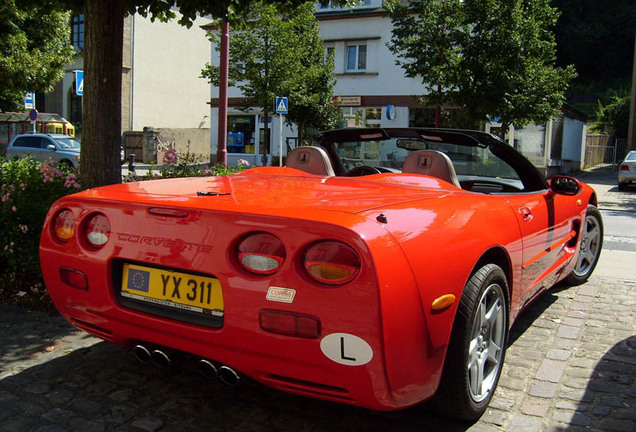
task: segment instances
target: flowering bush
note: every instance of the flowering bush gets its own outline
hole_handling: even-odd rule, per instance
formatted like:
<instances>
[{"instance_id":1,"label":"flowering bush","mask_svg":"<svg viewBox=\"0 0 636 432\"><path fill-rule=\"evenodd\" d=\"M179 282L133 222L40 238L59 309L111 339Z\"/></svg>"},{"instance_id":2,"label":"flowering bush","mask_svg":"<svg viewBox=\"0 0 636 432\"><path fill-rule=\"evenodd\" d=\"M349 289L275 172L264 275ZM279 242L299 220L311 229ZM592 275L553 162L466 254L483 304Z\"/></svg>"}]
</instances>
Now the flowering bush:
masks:
<instances>
[{"instance_id":1,"label":"flowering bush","mask_svg":"<svg viewBox=\"0 0 636 432\"><path fill-rule=\"evenodd\" d=\"M44 297L39 264L39 238L46 215L51 204L58 198L75 192L82 188L80 181L74 170L51 161L42 163L29 158L8 161L0 160L0 298L9 298L29 296L34 297Z\"/></svg>"},{"instance_id":2,"label":"flowering bush","mask_svg":"<svg viewBox=\"0 0 636 432\"><path fill-rule=\"evenodd\" d=\"M146 174L139 176L128 174L122 181L127 182L158 179L163 178L191 177L216 176L232 174L241 171L250 167L250 163L242 159L238 161L238 165L230 167L224 165L218 164L211 166L202 163L203 157L190 152L188 147L185 153L179 153L174 149L167 151L164 156L163 161L167 166L160 169L151 166Z\"/></svg>"}]
</instances>

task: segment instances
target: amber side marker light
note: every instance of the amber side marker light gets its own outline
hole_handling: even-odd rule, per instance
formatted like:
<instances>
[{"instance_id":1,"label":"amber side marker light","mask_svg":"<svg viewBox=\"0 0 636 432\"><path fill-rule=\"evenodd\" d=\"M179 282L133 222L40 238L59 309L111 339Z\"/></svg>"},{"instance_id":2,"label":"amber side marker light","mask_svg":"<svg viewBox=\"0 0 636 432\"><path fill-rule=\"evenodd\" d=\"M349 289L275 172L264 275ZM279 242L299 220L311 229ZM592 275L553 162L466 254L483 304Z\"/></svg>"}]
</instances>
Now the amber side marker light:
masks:
<instances>
[{"instance_id":1,"label":"amber side marker light","mask_svg":"<svg viewBox=\"0 0 636 432\"><path fill-rule=\"evenodd\" d=\"M59 241L66 242L72 238L75 234L76 230L76 221L73 212L67 209L66 209L59 212L55 217L53 225L53 229L55 236Z\"/></svg>"},{"instance_id":2,"label":"amber side marker light","mask_svg":"<svg viewBox=\"0 0 636 432\"><path fill-rule=\"evenodd\" d=\"M303 266L309 276L318 282L328 285L341 285L352 281L359 273L361 265L360 258L353 248L341 242L332 240L316 242L308 248L303 259Z\"/></svg>"},{"instance_id":3,"label":"amber side marker light","mask_svg":"<svg viewBox=\"0 0 636 432\"><path fill-rule=\"evenodd\" d=\"M432 302L431 307L434 311L440 311L445 309L451 306L454 302L456 298L456 296L452 294L447 294L440 297L439 297Z\"/></svg>"}]
</instances>

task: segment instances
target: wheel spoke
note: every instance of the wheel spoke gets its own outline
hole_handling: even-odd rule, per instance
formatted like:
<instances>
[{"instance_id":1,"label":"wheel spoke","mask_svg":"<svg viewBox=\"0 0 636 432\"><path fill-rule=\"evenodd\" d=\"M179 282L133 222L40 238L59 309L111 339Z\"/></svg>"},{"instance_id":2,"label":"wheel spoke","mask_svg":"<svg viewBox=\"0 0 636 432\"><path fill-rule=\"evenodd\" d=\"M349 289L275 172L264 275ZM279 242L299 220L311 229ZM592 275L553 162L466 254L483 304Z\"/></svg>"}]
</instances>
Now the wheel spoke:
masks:
<instances>
[{"instance_id":1,"label":"wheel spoke","mask_svg":"<svg viewBox=\"0 0 636 432\"><path fill-rule=\"evenodd\" d=\"M473 362L469 366L470 384L473 394L478 395L482 395L482 390L484 378L484 363L482 359L477 356Z\"/></svg>"}]
</instances>

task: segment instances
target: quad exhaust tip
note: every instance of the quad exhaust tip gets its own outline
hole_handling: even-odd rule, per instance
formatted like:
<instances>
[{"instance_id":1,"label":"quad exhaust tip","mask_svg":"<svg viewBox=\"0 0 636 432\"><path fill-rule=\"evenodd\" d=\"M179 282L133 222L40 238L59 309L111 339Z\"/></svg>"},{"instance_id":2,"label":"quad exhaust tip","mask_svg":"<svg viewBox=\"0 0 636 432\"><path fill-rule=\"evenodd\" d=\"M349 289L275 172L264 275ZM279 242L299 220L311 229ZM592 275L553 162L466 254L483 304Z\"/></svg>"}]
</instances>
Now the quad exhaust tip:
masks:
<instances>
[{"instance_id":1,"label":"quad exhaust tip","mask_svg":"<svg viewBox=\"0 0 636 432\"><path fill-rule=\"evenodd\" d=\"M224 365L218 366L212 361L202 358L197 363L197 368L201 374L211 379L217 377L225 384L229 386L234 386L240 383L241 378L240 374L228 366ZM167 349L161 348L152 349L142 344L138 344L133 348L133 352L136 358L145 364L151 360L158 366L162 368L169 368L172 364L172 351Z\"/></svg>"},{"instance_id":2,"label":"quad exhaust tip","mask_svg":"<svg viewBox=\"0 0 636 432\"><path fill-rule=\"evenodd\" d=\"M159 367L164 368L169 368L172 362L171 358L169 354L160 349L154 349L156 350L152 351L151 357L152 359Z\"/></svg>"},{"instance_id":3,"label":"quad exhaust tip","mask_svg":"<svg viewBox=\"0 0 636 432\"><path fill-rule=\"evenodd\" d=\"M198 361L197 367L200 373L206 377L211 379L216 378L218 374L218 370L216 366L210 361L206 359L202 359Z\"/></svg>"},{"instance_id":4,"label":"quad exhaust tip","mask_svg":"<svg viewBox=\"0 0 636 432\"><path fill-rule=\"evenodd\" d=\"M223 365L218 370L218 375L220 380L224 383L229 386L234 386L238 384L240 380L240 375L230 367Z\"/></svg>"},{"instance_id":5,"label":"quad exhaust tip","mask_svg":"<svg viewBox=\"0 0 636 432\"><path fill-rule=\"evenodd\" d=\"M146 363L151 360L151 352L148 348L143 345L137 345L133 348L133 352L135 356L140 362L145 363Z\"/></svg>"}]
</instances>

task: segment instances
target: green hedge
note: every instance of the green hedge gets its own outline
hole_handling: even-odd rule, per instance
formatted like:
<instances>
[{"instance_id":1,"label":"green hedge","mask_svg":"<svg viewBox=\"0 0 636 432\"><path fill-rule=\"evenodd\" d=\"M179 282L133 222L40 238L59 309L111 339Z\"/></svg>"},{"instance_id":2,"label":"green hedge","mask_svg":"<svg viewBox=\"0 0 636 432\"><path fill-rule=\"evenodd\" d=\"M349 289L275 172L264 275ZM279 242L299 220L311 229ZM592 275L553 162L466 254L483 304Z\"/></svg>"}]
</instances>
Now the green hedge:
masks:
<instances>
[{"instance_id":1,"label":"green hedge","mask_svg":"<svg viewBox=\"0 0 636 432\"><path fill-rule=\"evenodd\" d=\"M50 161L42 162L29 158L0 161L0 298L8 298L29 296L34 297L44 297L44 290L42 285L38 251L40 235L47 212L52 203L59 198L83 189L77 174L73 169L60 166Z\"/></svg>"}]
</instances>

